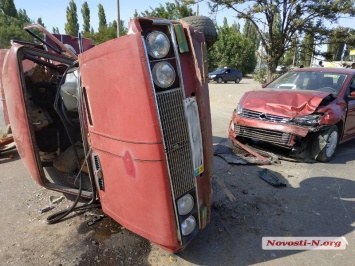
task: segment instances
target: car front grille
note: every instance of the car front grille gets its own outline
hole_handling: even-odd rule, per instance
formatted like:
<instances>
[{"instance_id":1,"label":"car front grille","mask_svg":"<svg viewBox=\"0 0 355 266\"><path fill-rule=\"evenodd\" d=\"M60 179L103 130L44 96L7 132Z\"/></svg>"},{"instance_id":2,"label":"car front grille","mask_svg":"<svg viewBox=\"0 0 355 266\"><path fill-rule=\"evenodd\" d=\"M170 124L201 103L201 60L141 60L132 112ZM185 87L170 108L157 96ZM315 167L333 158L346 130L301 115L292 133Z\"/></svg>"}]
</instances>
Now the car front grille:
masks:
<instances>
[{"instance_id":1,"label":"car front grille","mask_svg":"<svg viewBox=\"0 0 355 266\"><path fill-rule=\"evenodd\" d=\"M239 115L246 118L255 119L259 120L272 122L285 123L289 121L290 119L286 117L279 116L265 113L254 111L246 109L243 109L241 114Z\"/></svg>"},{"instance_id":2,"label":"car front grille","mask_svg":"<svg viewBox=\"0 0 355 266\"><path fill-rule=\"evenodd\" d=\"M237 136L238 136L255 139L271 143L278 145L287 146L290 142L291 138L291 134L273 130L257 128L244 126L235 125L235 132Z\"/></svg>"},{"instance_id":3,"label":"car front grille","mask_svg":"<svg viewBox=\"0 0 355 266\"><path fill-rule=\"evenodd\" d=\"M193 168L191 156L191 149L187 124L184 111L183 101L184 97L182 89L177 89L157 93L157 100L166 152L170 172L170 176L173 189L174 198L176 199L190 190L195 187Z\"/></svg>"}]
</instances>

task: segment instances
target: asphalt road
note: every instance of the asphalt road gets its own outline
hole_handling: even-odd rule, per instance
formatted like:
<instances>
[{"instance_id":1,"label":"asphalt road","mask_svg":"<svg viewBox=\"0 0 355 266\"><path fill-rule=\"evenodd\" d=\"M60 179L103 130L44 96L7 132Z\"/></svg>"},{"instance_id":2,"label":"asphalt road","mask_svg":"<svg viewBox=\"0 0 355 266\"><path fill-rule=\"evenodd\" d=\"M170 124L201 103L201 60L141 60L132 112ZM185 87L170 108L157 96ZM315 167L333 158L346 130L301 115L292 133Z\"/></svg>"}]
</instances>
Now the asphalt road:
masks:
<instances>
[{"instance_id":1,"label":"asphalt road","mask_svg":"<svg viewBox=\"0 0 355 266\"><path fill-rule=\"evenodd\" d=\"M328 164L317 163L311 164L282 161L280 165L266 166L243 165L243 166L230 165L218 157L214 158L214 173L220 182L224 182L224 189L214 181L213 210L211 224L193 240L186 250L178 254L169 254L142 238L131 233L109 218L105 218L90 228L85 223L91 219L81 214L54 225L48 225L44 222L48 214L70 205L70 201L64 199L54 210L44 214L38 214L38 210L48 205L49 197L57 197L61 194L43 189L32 180L15 151L0 154L0 183L2 190L0 197L2 216L0 227L0 265L225 265L247 265L252 264L275 265L353 265L355 236L354 230L355 220L355 140L339 146L335 158ZM226 133L231 114L239 99L245 91L259 87L252 79L243 79L240 84L210 84L210 93L214 142L227 144ZM349 244L345 250L325 250L321 251L291 250L286 251L276 250L267 251L261 249L261 239L265 236L344 236ZM288 186L283 188L274 188L258 177L258 171L266 168L274 172ZM4 123L1 116L0 127ZM225 191L232 193L227 197ZM231 194L236 199L231 201Z\"/></svg>"}]
</instances>

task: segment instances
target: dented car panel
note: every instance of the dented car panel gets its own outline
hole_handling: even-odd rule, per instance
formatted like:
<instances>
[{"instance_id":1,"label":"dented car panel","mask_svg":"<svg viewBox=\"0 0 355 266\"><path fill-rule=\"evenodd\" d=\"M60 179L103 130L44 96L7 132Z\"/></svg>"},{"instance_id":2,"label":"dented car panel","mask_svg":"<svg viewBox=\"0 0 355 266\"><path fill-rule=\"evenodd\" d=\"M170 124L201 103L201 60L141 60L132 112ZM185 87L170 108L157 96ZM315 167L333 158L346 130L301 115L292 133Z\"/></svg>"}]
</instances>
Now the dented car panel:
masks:
<instances>
[{"instance_id":1,"label":"dented car panel","mask_svg":"<svg viewBox=\"0 0 355 266\"><path fill-rule=\"evenodd\" d=\"M324 161L331 160L333 147L342 142L355 138L354 99L350 94L355 89L354 84L355 71L350 69L308 68L310 69L297 69L289 72L267 85L263 89L246 92L241 99L232 115L232 121L229 127L229 138L234 139L243 138L249 140L257 140L273 144L290 150L290 155L297 156L308 150L313 158L317 158L322 151ZM327 148L329 157L324 155ZM322 143L315 144L317 141Z\"/></svg>"},{"instance_id":2,"label":"dented car panel","mask_svg":"<svg viewBox=\"0 0 355 266\"><path fill-rule=\"evenodd\" d=\"M3 74L7 100L9 104L9 116L20 155L35 181L46 188L76 195L94 202L99 200L104 212L128 229L172 252L180 251L210 222L212 163L212 137L206 63L207 51L203 34L195 30L186 22L137 18L131 21L127 36L114 39L80 53L78 57L54 36L48 35L40 26L30 26L25 29L36 28L41 30L60 48L48 49L49 41L43 41L43 45L14 42L8 54ZM163 39L164 49L155 51L156 47L148 42L158 37ZM31 61L28 69L23 67L26 61ZM64 36L63 40L78 41ZM159 75L164 71L168 75Z\"/></svg>"}]
</instances>

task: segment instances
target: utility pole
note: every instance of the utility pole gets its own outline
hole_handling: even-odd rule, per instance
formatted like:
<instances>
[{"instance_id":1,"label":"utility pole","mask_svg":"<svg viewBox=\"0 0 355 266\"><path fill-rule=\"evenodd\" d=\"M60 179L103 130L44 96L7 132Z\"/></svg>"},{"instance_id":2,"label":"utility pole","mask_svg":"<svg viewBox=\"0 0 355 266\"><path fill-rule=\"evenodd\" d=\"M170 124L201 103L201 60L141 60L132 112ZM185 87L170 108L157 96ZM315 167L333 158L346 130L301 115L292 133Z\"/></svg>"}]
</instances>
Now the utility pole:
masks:
<instances>
[{"instance_id":1,"label":"utility pole","mask_svg":"<svg viewBox=\"0 0 355 266\"><path fill-rule=\"evenodd\" d=\"M117 37L120 37L120 5L119 0L117 0Z\"/></svg>"}]
</instances>

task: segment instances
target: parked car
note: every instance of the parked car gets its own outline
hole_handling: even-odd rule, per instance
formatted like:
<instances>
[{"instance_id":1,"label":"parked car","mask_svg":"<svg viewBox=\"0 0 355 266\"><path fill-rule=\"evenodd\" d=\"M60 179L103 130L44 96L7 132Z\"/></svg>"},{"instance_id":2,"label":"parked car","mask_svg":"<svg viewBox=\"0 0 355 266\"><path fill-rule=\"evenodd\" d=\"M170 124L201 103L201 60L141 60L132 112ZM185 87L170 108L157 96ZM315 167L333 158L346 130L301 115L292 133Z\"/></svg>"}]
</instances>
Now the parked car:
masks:
<instances>
[{"instance_id":1,"label":"parked car","mask_svg":"<svg viewBox=\"0 0 355 266\"><path fill-rule=\"evenodd\" d=\"M223 83L222 82L226 83L229 81L235 81L233 82L238 83L242 80L242 76L243 76L241 72L234 68L230 68L226 67L224 68L219 68L210 73L209 74L209 80L211 81L215 81L219 83Z\"/></svg>"},{"instance_id":2,"label":"parked car","mask_svg":"<svg viewBox=\"0 0 355 266\"><path fill-rule=\"evenodd\" d=\"M247 92L243 95L232 115L231 122L229 126L229 138L237 144L236 140L253 143L257 140L285 148L290 156L303 157L308 156L322 162L330 161L333 157L338 144L355 138L355 70L340 68L300 68L289 71L261 89Z\"/></svg>"},{"instance_id":3,"label":"parked car","mask_svg":"<svg viewBox=\"0 0 355 266\"><path fill-rule=\"evenodd\" d=\"M126 228L171 252L182 250L210 222L212 166L212 137L207 72L203 62L207 60L207 50L204 34L186 22L145 18L134 18L130 23L127 35L110 40L97 46L85 47L85 40L63 35L58 39L40 25L29 25L24 29L37 38L36 44L13 40L11 48L5 54L0 79L5 97L9 121L19 154L33 179L40 185L48 189L76 196L75 200L69 209L53 214L46 219L48 223L58 222L74 210L79 212L100 206L105 213ZM59 40L68 40L70 47ZM42 31L44 39L35 34ZM214 27L211 20L208 28ZM76 50L73 42L79 44Z\"/></svg>"}]
</instances>

